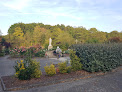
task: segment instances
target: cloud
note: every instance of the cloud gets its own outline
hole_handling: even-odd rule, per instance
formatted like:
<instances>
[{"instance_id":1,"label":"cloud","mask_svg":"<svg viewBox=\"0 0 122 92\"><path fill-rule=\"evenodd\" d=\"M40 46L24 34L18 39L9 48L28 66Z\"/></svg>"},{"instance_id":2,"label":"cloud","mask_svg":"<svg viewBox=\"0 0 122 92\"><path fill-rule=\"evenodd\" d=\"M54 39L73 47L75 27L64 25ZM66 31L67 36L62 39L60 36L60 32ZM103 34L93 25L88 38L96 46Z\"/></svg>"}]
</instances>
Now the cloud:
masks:
<instances>
[{"instance_id":1,"label":"cloud","mask_svg":"<svg viewBox=\"0 0 122 92\"><path fill-rule=\"evenodd\" d=\"M30 0L12 0L7 2L6 3L5 1L4 6L15 10L21 10L25 8L27 6L28 6L29 1L32 1Z\"/></svg>"},{"instance_id":2,"label":"cloud","mask_svg":"<svg viewBox=\"0 0 122 92\"><path fill-rule=\"evenodd\" d=\"M4 18L5 21L11 20L11 23L16 22L20 22L18 21L25 22L41 22L45 23L54 24L60 23L68 25L68 24L77 26L78 25L89 27L100 27L100 25L105 25L114 23L114 22L118 24L118 20L120 25L121 24L122 16L121 10L122 11L121 5L121 1L117 0L0 0L0 6L3 8L0 8L0 14L1 20ZM1 23L2 24L4 22L1 22ZM10 23L9 25L11 25ZM102 27L101 28L102 30Z\"/></svg>"}]
</instances>

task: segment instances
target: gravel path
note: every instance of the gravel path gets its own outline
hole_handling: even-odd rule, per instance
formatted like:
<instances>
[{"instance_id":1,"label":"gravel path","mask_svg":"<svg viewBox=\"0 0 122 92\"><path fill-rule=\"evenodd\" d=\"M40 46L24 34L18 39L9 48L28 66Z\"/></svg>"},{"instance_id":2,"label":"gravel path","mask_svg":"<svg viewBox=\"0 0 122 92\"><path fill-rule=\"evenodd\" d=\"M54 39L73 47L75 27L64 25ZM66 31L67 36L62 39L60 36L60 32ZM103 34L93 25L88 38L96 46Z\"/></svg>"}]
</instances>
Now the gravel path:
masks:
<instances>
[{"instance_id":1,"label":"gravel path","mask_svg":"<svg viewBox=\"0 0 122 92\"><path fill-rule=\"evenodd\" d=\"M3 76L9 75L13 75L15 72L14 68L12 67L15 65L15 61L18 60L22 60L19 58L9 58L9 55L4 56L6 57L0 57L0 77ZM49 65L53 63L54 64L58 64L59 62L63 62L68 60L69 62L70 60L70 58L68 57L62 57L58 59L56 58L34 58L32 59L36 59L39 63L40 61L41 71L44 72L44 67L46 64Z\"/></svg>"},{"instance_id":2,"label":"gravel path","mask_svg":"<svg viewBox=\"0 0 122 92\"><path fill-rule=\"evenodd\" d=\"M56 84L47 86L32 88L33 89L24 90L16 91L16 92L117 92L122 92L122 70L119 70L119 71L107 74L108 75L99 76L92 78L87 79L83 79L75 81L68 82ZM10 92L15 92L14 90Z\"/></svg>"}]
</instances>

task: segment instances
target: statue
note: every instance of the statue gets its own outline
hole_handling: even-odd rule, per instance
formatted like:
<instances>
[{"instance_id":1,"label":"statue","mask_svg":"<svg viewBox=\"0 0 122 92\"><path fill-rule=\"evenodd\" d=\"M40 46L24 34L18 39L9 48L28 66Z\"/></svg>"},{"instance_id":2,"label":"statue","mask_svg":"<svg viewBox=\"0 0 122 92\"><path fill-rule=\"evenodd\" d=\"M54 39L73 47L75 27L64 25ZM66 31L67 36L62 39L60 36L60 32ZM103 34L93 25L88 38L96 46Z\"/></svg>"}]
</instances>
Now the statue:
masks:
<instances>
[{"instance_id":1,"label":"statue","mask_svg":"<svg viewBox=\"0 0 122 92\"><path fill-rule=\"evenodd\" d=\"M52 49L54 47L50 44L52 43L52 39L50 37L49 39L49 43L48 50Z\"/></svg>"},{"instance_id":2,"label":"statue","mask_svg":"<svg viewBox=\"0 0 122 92\"><path fill-rule=\"evenodd\" d=\"M75 42L76 42L77 45L78 42L77 38Z\"/></svg>"},{"instance_id":3,"label":"statue","mask_svg":"<svg viewBox=\"0 0 122 92\"><path fill-rule=\"evenodd\" d=\"M49 46L53 46L50 44L52 43L52 39L50 37L49 40Z\"/></svg>"}]
</instances>

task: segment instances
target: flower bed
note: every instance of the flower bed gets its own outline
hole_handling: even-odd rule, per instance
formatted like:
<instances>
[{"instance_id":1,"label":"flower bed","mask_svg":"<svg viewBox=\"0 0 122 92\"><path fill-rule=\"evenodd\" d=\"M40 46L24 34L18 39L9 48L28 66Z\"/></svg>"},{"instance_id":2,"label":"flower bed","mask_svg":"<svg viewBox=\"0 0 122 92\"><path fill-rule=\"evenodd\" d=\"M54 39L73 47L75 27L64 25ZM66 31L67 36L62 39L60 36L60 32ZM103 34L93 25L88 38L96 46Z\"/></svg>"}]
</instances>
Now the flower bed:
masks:
<instances>
[{"instance_id":1,"label":"flower bed","mask_svg":"<svg viewBox=\"0 0 122 92\"><path fill-rule=\"evenodd\" d=\"M17 47L10 50L10 53L11 57L22 57L22 58L26 56L26 54L31 53L31 57L44 57L45 55L45 50L41 49L41 47L36 47L32 46L27 48L23 47L19 48Z\"/></svg>"}]
</instances>

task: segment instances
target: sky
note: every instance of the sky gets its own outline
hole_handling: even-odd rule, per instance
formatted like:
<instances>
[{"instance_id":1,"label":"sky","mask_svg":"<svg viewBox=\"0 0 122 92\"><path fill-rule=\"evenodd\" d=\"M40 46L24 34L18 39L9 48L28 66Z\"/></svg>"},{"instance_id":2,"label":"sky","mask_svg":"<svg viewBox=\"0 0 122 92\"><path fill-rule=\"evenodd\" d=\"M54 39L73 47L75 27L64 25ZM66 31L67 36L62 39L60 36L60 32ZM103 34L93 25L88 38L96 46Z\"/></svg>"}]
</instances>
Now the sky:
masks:
<instances>
[{"instance_id":1,"label":"sky","mask_svg":"<svg viewBox=\"0 0 122 92\"><path fill-rule=\"evenodd\" d=\"M67 26L68 25L75 27L82 26L88 29L95 27L96 28L100 31L106 32L110 32L116 30L121 33L122 29L122 0L0 0L0 29L3 34L1 35L6 35L8 31L9 27L15 23L21 23L19 22L26 23L31 23L35 22L36 23L40 23L52 25L63 24Z\"/></svg>"}]
</instances>

